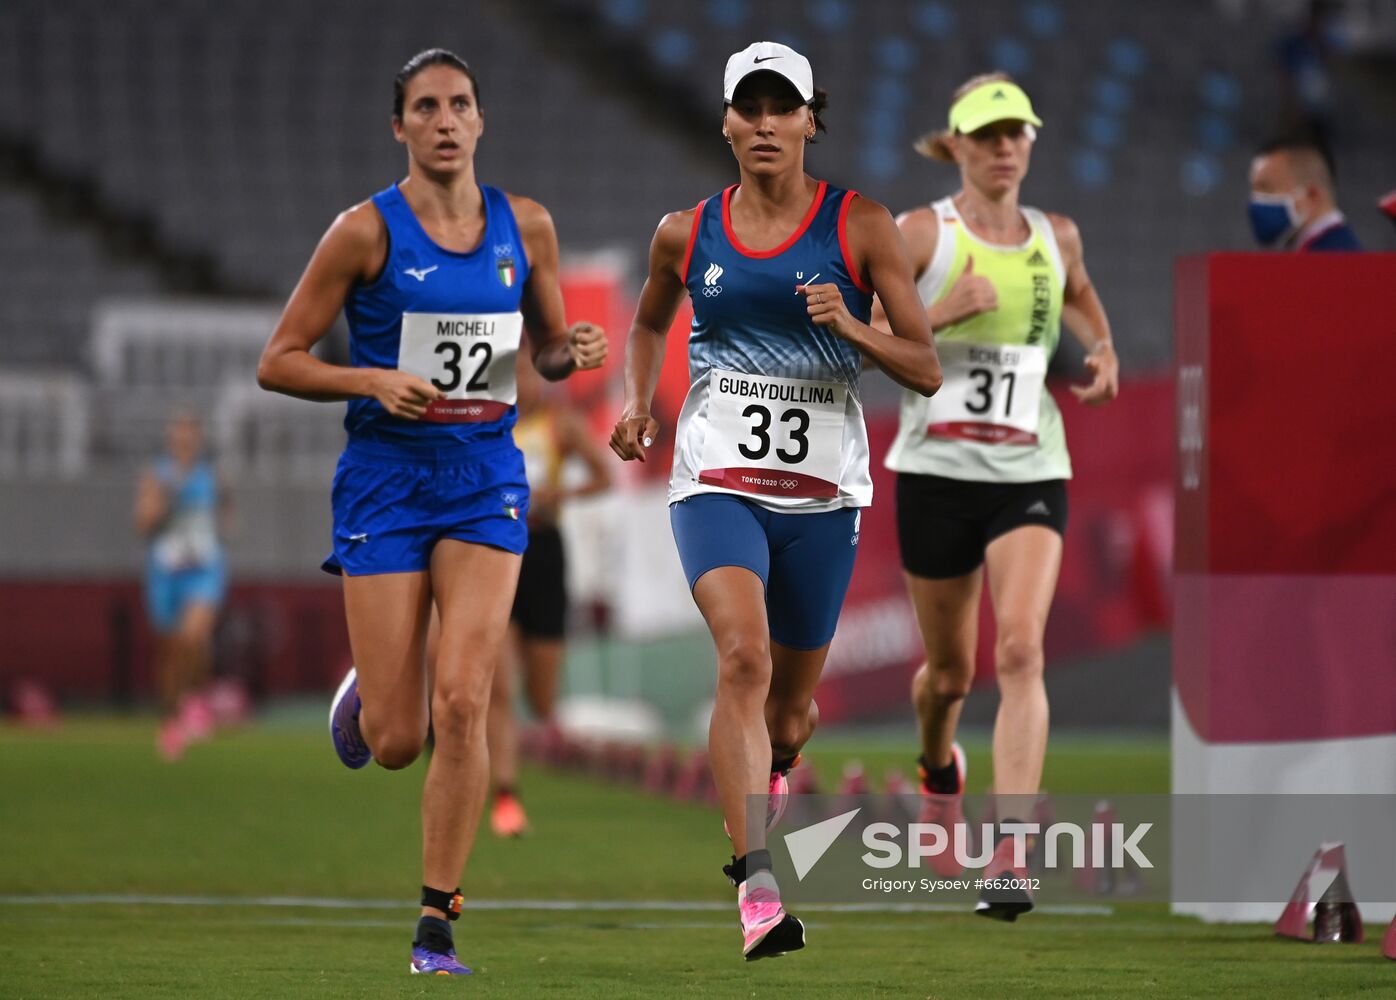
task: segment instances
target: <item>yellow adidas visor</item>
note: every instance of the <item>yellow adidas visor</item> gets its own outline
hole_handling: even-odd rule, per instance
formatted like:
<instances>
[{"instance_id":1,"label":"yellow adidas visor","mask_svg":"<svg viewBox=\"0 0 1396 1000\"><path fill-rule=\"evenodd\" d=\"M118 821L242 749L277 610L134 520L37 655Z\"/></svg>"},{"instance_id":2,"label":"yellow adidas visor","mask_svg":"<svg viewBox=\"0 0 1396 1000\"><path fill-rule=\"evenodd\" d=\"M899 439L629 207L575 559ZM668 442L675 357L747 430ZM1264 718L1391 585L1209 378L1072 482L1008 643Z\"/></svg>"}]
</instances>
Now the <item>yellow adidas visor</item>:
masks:
<instances>
[{"instance_id":1,"label":"yellow adidas visor","mask_svg":"<svg viewBox=\"0 0 1396 1000\"><path fill-rule=\"evenodd\" d=\"M968 134L994 122L1006 120L1022 121L1039 127L1043 123L1035 114L1028 96L1018 85L1004 81L992 81L975 88L952 105L949 115L949 126L952 132Z\"/></svg>"}]
</instances>

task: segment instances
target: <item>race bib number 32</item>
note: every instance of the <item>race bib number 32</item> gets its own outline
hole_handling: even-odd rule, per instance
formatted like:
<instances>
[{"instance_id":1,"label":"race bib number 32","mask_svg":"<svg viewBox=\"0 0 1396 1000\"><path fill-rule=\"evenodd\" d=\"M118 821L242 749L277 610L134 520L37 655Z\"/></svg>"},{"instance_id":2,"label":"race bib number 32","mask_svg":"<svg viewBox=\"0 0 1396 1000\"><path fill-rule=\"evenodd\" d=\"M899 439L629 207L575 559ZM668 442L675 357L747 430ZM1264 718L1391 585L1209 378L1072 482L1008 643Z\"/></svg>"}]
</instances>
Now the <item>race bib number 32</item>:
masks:
<instances>
[{"instance_id":1,"label":"race bib number 32","mask_svg":"<svg viewBox=\"0 0 1396 1000\"><path fill-rule=\"evenodd\" d=\"M709 373L708 426L700 462L699 482L753 494L797 498L821 498L838 496L847 388L837 383L743 374L714 370Z\"/></svg>"},{"instance_id":2,"label":"race bib number 32","mask_svg":"<svg viewBox=\"0 0 1396 1000\"><path fill-rule=\"evenodd\" d=\"M942 388L929 399L927 430L929 436L969 440L992 444L1036 445L1042 392L1047 366L1047 352L1037 345L980 345L957 341L937 342L944 378Z\"/></svg>"},{"instance_id":3,"label":"race bib number 32","mask_svg":"<svg viewBox=\"0 0 1396 1000\"><path fill-rule=\"evenodd\" d=\"M489 314L445 314L403 313L398 368L425 379L446 395L430 404L423 419L432 423L487 422L501 418L516 401L517 389L515 365L521 337L522 315L517 312Z\"/></svg>"}]
</instances>

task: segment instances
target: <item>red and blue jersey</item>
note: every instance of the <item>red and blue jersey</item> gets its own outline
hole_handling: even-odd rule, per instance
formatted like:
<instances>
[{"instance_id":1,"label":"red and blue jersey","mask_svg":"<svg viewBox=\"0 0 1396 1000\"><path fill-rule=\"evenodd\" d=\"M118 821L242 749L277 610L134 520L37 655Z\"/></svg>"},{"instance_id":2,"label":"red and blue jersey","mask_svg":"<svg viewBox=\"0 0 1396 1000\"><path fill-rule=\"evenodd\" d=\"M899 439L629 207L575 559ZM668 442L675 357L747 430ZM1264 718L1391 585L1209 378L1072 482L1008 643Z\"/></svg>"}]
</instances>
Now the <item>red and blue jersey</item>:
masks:
<instances>
[{"instance_id":1,"label":"red and blue jersey","mask_svg":"<svg viewBox=\"0 0 1396 1000\"><path fill-rule=\"evenodd\" d=\"M689 344L690 389L679 418L669 498L671 503L696 493L723 492L749 496L769 507L810 512L870 504L872 491L865 430L858 387L862 355L850 343L811 321L806 296L796 291L799 285L836 283L850 314L865 325L871 318L872 293L853 262L846 234L847 216L856 193L820 182L805 216L793 234L777 247L759 252L743 246L731 225L730 205L736 185L698 206L682 271L694 311Z\"/></svg>"}]
</instances>

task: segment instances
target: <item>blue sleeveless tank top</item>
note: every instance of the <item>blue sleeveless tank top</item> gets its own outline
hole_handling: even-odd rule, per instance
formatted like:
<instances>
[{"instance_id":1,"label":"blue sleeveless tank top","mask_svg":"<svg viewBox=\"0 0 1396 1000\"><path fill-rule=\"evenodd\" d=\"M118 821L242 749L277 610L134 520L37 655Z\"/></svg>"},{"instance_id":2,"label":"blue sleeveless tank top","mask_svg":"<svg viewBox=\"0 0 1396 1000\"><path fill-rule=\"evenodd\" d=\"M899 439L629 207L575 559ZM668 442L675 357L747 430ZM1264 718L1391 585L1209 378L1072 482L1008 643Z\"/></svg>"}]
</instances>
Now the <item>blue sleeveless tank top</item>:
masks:
<instances>
[{"instance_id":1,"label":"blue sleeveless tank top","mask_svg":"<svg viewBox=\"0 0 1396 1000\"><path fill-rule=\"evenodd\" d=\"M736 184L701 204L697 212L682 275L694 307L689 346L690 387L678 420L669 496L671 504L700 492L736 493L775 509L812 512L871 503L866 434L858 388L862 356L852 345L809 320L806 297L795 290L801 284L836 283L851 315L865 324L871 317L872 294L853 265L846 237L847 214L856 193L820 182L804 220L783 244L758 252L742 246L731 225L730 205ZM825 425L812 452L805 447L815 439L812 421ZM786 444L772 449L777 436Z\"/></svg>"},{"instance_id":2,"label":"blue sleeveless tank top","mask_svg":"<svg viewBox=\"0 0 1396 1000\"><path fill-rule=\"evenodd\" d=\"M214 567L220 564L223 554L217 531L218 486L216 473L211 462L201 459L183 477L172 459L165 457L156 461L153 470L155 477L171 493L169 513L160 529L149 541L147 556L154 566L167 571L178 571Z\"/></svg>"},{"instance_id":3,"label":"blue sleeveless tank top","mask_svg":"<svg viewBox=\"0 0 1396 1000\"><path fill-rule=\"evenodd\" d=\"M426 233L395 183L371 197L388 230L389 248L383 271L373 283L353 288L345 303L353 367L400 368L404 318L431 317L431 322L466 330L465 338L453 343L442 340L424 355L434 367L421 373L443 389L487 384L491 376L513 385L513 354L490 353L487 344L469 341L469 328L483 323L461 318L517 314L529 268L521 235L505 193L481 184L487 223L479 246L465 253L440 248ZM452 422L414 421L392 417L374 398L350 400L344 423L350 439L399 445L406 450L467 444L489 446L508 443L517 412L511 395L507 402L476 408L476 415Z\"/></svg>"},{"instance_id":4,"label":"blue sleeveless tank top","mask_svg":"<svg viewBox=\"0 0 1396 1000\"><path fill-rule=\"evenodd\" d=\"M864 324L870 321L872 294L850 270L842 238L848 207L857 193L820 183L808 214L793 235L774 250L754 251L742 247L730 225L730 203L736 184L702 203L684 277L694 311L689 345L690 381L696 381L710 368L794 378L841 381L855 390L862 364L859 352L847 342L809 321L805 297L794 290L797 284L837 282L850 313Z\"/></svg>"}]
</instances>

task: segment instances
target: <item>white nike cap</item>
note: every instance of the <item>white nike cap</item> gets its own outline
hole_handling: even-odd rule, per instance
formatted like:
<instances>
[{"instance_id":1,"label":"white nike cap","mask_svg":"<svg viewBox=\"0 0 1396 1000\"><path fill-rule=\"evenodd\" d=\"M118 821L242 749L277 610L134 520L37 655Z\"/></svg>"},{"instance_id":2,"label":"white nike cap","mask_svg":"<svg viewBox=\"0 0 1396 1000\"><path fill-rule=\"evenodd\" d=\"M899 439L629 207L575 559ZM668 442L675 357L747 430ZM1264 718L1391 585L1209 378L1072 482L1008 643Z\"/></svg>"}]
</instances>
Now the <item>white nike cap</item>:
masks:
<instances>
[{"instance_id":1,"label":"white nike cap","mask_svg":"<svg viewBox=\"0 0 1396 1000\"><path fill-rule=\"evenodd\" d=\"M724 101L730 103L740 82L753 72L766 71L774 72L788 80L806 103L814 98L812 70L809 62L805 57L788 46L776 42L762 41L752 44L728 58L724 75Z\"/></svg>"}]
</instances>

